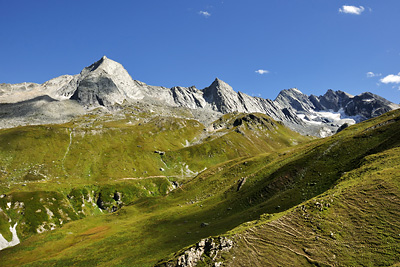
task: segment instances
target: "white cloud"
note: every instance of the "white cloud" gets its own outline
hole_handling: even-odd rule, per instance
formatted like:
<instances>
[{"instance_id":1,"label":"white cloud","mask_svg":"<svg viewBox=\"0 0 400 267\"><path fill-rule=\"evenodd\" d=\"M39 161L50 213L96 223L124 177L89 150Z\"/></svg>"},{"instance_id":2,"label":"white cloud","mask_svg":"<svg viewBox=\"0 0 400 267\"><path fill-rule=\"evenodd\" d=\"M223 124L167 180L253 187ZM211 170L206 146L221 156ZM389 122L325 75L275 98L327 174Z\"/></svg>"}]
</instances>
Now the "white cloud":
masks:
<instances>
[{"instance_id":1,"label":"white cloud","mask_svg":"<svg viewBox=\"0 0 400 267\"><path fill-rule=\"evenodd\" d=\"M339 7L339 12L342 13L358 15L359 15L366 9L362 6L358 6L360 7L344 5L340 8Z\"/></svg>"},{"instance_id":2,"label":"white cloud","mask_svg":"<svg viewBox=\"0 0 400 267\"><path fill-rule=\"evenodd\" d=\"M211 14L209 12L205 11L199 11L199 14L207 18L211 16Z\"/></svg>"},{"instance_id":3,"label":"white cloud","mask_svg":"<svg viewBox=\"0 0 400 267\"><path fill-rule=\"evenodd\" d=\"M368 78L377 77L382 76L382 74L380 73L367 72L366 75Z\"/></svg>"},{"instance_id":4,"label":"white cloud","mask_svg":"<svg viewBox=\"0 0 400 267\"><path fill-rule=\"evenodd\" d=\"M396 75L392 74L388 75L385 77L381 79L380 80L381 83L386 83L384 84L392 83L399 84L400 82L400 72Z\"/></svg>"},{"instance_id":5,"label":"white cloud","mask_svg":"<svg viewBox=\"0 0 400 267\"><path fill-rule=\"evenodd\" d=\"M262 75L264 74L268 74L270 72L267 70L260 69L256 71L255 72Z\"/></svg>"}]
</instances>

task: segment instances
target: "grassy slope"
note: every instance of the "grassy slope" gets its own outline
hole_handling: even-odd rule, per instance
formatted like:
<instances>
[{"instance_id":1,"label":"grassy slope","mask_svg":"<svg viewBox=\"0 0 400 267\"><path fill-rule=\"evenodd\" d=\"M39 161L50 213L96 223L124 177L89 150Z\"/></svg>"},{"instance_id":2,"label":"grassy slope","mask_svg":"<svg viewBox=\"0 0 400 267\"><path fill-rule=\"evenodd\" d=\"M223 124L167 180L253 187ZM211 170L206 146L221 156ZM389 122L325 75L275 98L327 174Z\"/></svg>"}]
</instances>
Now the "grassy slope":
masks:
<instances>
[{"instance_id":1,"label":"grassy slope","mask_svg":"<svg viewBox=\"0 0 400 267\"><path fill-rule=\"evenodd\" d=\"M207 189L207 184L213 185L214 180L219 186L214 188L214 193L219 192L214 198L218 200L219 213L230 221L237 216L256 219L260 217L269 218L269 214L290 209L305 201L324 193L347 178L353 170L358 170L362 164L386 152L396 155L397 148L400 144L398 133L400 129L400 110L383 115L379 118L356 125L341 133L332 137L306 144L287 152L278 154L271 154L241 161L236 164L222 168L214 173L203 173L186 186L188 191L204 195ZM261 266L272 264L276 255L282 248L270 241L276 239L286 244L295 241L288 237L295 237L294 233L302 229L294 229L292 233L271 235L270 239L267 234L260 234L265 240L260 238L257 242L270 244L270 250L256 250L244 257L247 252L241 248L246 240L239 240L238 257L246 258L249 262L242 262L238 260L238 266L251 266L257 263ZM398 231L397 214L391 210L399 209L398 202L386 203L391 206L385 210L387 222L395 227L391 231ZM376 163L380 168L397 175L387 176L388 181L398 185L398 177L397 168L393 170L399 162L394 160L391 165L387 166L381 162ZM397 195L389 195L379 199L381 207L392 197L398 200L399 193L395 191ZM302 261L295 263L282 260L273 264L290 265L304 264L306 257L300 258ZM245 184L237 191L239 177L247 177ZM283 231L290 231L282 226L267 228L272 232L283 227ZM289 248L282 259L292 259ZM374 180L369 182L372 188L379 187ZM343 235L350 234L352 229L343 229ZM382 228L386 226L377 220L375 225ZM346 265L351 262L346 259L342 259L341 264ZM395 256L398 247L388 252ZM360 189L356 183L352 190L356 192ZM287 218L282 224L290 224L291 218ZM251 251L253 244L249 241L247 248ZM368 242L365 235L359 238L364 242ZM211 197L202 203L212 203ZM339 225L336 220L332 219L331 224ZM314 198L313 202L323 202ZM261 262L256 262L257 258L261 258ZM272 223L280 224L279 220ZM357 214L352 220L357 220ZM241 227L233 231L240 231ZM385 254L381 254L381 261ZM355 193L349 192L350 196ZM310 239L305 238L305 242Z\"/></svg>"},{"instance_id":2,"label":"grassy slope","mask_svg":"<svg viewBox=\"0 0 400 267\"><path fill-rule=\"evenodd\" d=\"M1 165L3 170L1 180L10 183L40 180L59 179L63 182L76 179L80 182L91 181L104 181L110 178L135 177L154 175L162 175L160 168L165 167L155 150L171 150L183 147L182 141L194 139L203 129L203 125L194 120L183 121L172 118L154 118L146 123L137 123L133 125L122 123L111 125L101 124L100 127L68 124L59 126L41 126L21 127L2 131L0 137L0 155Z\"/></svg>"},{"instance_id":3,"label":"grassy slope","mask_svg":"<svg viewBox=\"0 0 400 267\"><path fill-rule=\"evenodd\" d=\"M134 254L142 263L151 262L195 241L201 237L226 231L244 221L240 219L229 225L211 229L198 229L201 222L208 219L208 212L197 205L188 204L192 194L176 197L159 197L167 194L171 187L170 181L177 180L183 182L187 174L186 164L192 170L197 171L223 161L250 156L263 152L278 150L309 139L289 130L265 116L257 114L258 122L247 121L239 126L232 125L238 116L233 114L221 129L206 134L211 135L198 145L185 146L187 142L197 142L204 134L203 126L196 121L162 117L126 119L115 121L101 120L89 116L65 125L25 127L1 131L0 151L2 191L7 196L0 199L3 219L0 218L0 233L10 240L8 217L13 219L11 223L19 222L17 229L20 238L26 239L39 228L48 229L65 225L60 231L64 236L45 233L39 236L33 236L16 248L0 252L5 259L9 250L24 256L9 259L17 265L42 258L53 259L52 249L64 251L65 245L76 247L81 252L81 241L75 244L76 238L92 226L99 226L103 234L101 240L107 251L94 257L99 244L82 244L92 246L94 250L86 249L90 261L101 261L112 258L118 263L118 258L112 248L115 243L127 243L125 252L119 247L120 260L131 263ZM100 194L109 207L119 204L112 198L115 192L121 192L123 205L132 204L115 214L88 218L75 223L64 224L89 215L101 214L95 203ZM42 237L49 234L49 250L41 252ZM131 247L138 239L149 244L132 252ZM148 250L160 242L165 244L162 249ZM162 235L151 238L157 228ZM174 232L177 240L171 244L170 238ZM165 151L165 155L154 154L154 150ZM61 239L60 246L53 244L54 239ZM65 259L74 254L62 254ZM7 203L11 203L12 208L7 210ZM76 259L84 265L87 261ZM258 130L247 130L248 126ZM16 203L24 205L15 208ZM72 247L67 250L77 252ZM160 221L169 223L159 225ZM47 210L53 212L50 217ZM139 178L129 180L122 178ZM129 234L124 231L129 228ZM186 229L189 234L181 230Z\"/></svg>"},{"instance_id":4,"label":"grassy slope","mask_svg":"<svg viewBox=\"0 0 400 267\"><path fill-rule=\"evenodd\" d=\"M308 139L285 128L272 120L262 125L255 131L246 130L241 133L235 131L236 127L230 125L230 129L225 128L209 133L204 131L204 126L195 120L187 120L169 117L137 118L130 120L109 121L83 117L80 121L61 125L20 127L0 131L0 182L4 185L58 179L61 183L74 183L97 182L123 178L157 176L161 175L176 176L188 165L190 169L197 172L215 164L242 156L249 156L264 152L270 152ZM189 145L196 142L203 136L210 136L197 145ZM161 156L154 151L162 151L167 153ZM265 120L269 119L264 115Z\"/></svg>"},{"instance_id":5,"label":"grassy slope","mask_svg":"<svg viewBox=\"0 0 400 267\"><path fill-rule=\"evenodd\" d=\"M47 265L71 265L84 266L96 264L106 265L150 266L156 263L158 259L171 257L173 252L190 245L205 237L225 233L245 222L260 218L270 218L264 213L274 213L291 209L305 200L312 199L305 207L314 216L334 211L333 207L343 205L342 211L347 211L346 202L335 199L328 211L319 211L319 207L312 198L326 192L336 184L336 190L343 188L342 196L348 191L344 184L348 177L375 154L389 152L397 147L400 141L397 135L400 126L398 121L400 113L396 111L370 121L352 127L333 137L304 144L297 147L254 157L245 154L241 157L211 167L167 196L163 196L138 199L117 212L109 215L90 217L70 223L55 231L33 236L20 245L0 252L2 258L6 264L12 266L28 264L32 266ZM340 227L332 216L329 226L314 225L324 239L332 231L335 238L342 236L345 240L351 233L350 228L346 229L339 235L337 231ZM248 229L255 223L246 223L230 233L242 238L238 243L256 228ZM390 209L384 217L396 229L397 213L391 214ZM254 255L249 244L249 251L237 249L234 252L246 259L245 255ZM389 188L396 198L398 183L391 180L393 176L387 175L387 181L397 186ZM271 254L278 253L283 247L272 247ZM284 213L282 219L300 209L295 207L294 211ZM355 259L343 257L343 262L350 263ZM249 129L247 124L237 134L244 136L241 132ZM246 178L246 182L238 189L241 178ZM327 245L325 249L321 250L322 254L330 252ZM385 198L379 199L379 191L376 196L381 203L385 203ZM300 258L299 263L306 263L307 257ZM261 259L268 258L256 249ZM207 222L210 226L200 227L201 222ZM354 182L354 192L358 192L358 184ZM329 262L315 257L312 261ZM303 253L314 253L306 248ZM365 242L365 236L359 236L360 240ZM396 200L389 203L397 207ZM354 227L351 219L348 227ZM394 255L397 250L391 250L390 254ZM385 227L377 221L378 227ZM330 201L327 196L323 203ZM375 181L371 180L371 190ZM343 256L339 252L335 258ZM279 219L267 223L279 222ZM289 219L284 224L291 224ZM318 211L312 210L315 205ZM264 219L257 223L265 223ZM312 219L310 225L317 219ZM396 149L392 154L396 155Z\"/></svg>"},{"instance_id":6,"label":"grassy slope","mask_svg":"<svg viewBox=\"0 0 400 267\"><path fill-rule=\"evenodd\" d=\"M400 150L399 147L366 157L360 167L344 175L336 187L313 199L285 213L281 217L271 220L261 220L252 222L257 226L249 227L250 223L234 230L237 246L226 257L228 266L385 266L389 266L400 262Z\"/></svg>"}]
</instances>

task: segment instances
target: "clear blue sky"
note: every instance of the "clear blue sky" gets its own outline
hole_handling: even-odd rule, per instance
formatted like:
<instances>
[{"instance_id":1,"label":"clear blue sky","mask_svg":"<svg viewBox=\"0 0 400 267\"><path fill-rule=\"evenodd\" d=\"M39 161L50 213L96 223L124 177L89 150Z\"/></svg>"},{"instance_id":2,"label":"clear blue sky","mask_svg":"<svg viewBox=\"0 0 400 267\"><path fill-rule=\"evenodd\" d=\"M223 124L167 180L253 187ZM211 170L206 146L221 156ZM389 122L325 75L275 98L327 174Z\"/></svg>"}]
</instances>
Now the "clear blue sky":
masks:
<instances>
[{"instance_id":1,"label":"clear blue sky","mask_svg":"<svg viewBox=\"0 0 400 267\"><path fill-rule=\"evenodd\" d=\"M64 74L75 74L104 55L119 62L126 68L133 78L149 84L169 87L194 85L200 89L210 85L216 76L228 83L237 91L265 98L274 99L280 90L295 87L307 94L323 94L328 89L341 90L354 94L370 91L397 103L400 103L400 0L394 0L348 0L344 1L330 0L166 0L127 1L80 0L0 0L0 83L36 82L41 83Z\"/></svg>"}]
</instances>

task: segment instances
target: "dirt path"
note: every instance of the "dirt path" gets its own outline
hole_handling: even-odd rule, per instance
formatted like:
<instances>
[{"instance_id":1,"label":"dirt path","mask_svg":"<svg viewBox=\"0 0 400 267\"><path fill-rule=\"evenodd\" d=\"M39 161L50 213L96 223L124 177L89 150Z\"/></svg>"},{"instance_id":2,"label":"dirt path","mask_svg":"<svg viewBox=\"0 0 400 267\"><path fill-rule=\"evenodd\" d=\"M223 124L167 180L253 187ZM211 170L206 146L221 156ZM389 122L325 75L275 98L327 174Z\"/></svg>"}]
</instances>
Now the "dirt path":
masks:
<instances>
[{"instance_id":1,"label":"dirt path","mask_svg":"<svg viewBox=\"0 0 400 267\"><path fill-rule=\"evenodd\" d=\"M117 180L141 180L145 179L158 178L167 178L167 176L150 176L146 177L139 177L123 178Z\"/></svg>"},{"instance_id":2,"label":"dirt path","mask_svg":"<svg viewBox=\"0 0 400 267\"><path fill-rule=\"evenodd\" d=\"M62 168L66 176L67 174L67 173L64 166L64 163L69 152L72 142L72 138L74 129L72 129L69 135L69 140L70 138L69 144L67 148L63 158L62 161Z\"/></svg>"}]
</instances>

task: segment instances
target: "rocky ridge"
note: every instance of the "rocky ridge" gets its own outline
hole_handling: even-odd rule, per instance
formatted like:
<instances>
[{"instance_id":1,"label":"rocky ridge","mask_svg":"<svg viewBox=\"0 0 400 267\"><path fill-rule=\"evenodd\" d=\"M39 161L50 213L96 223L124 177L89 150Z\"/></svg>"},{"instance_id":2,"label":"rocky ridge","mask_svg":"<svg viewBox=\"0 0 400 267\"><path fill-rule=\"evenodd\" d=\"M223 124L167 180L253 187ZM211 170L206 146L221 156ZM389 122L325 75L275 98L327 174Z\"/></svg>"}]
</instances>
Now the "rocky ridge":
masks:
<instances>
[{"instance_id":1,"label":"rocky ridge","mask_svg":"<svg viewBox=\"0 0 400 267\"><path fill-rule=\"evenodd\" d=\"M72 118L97 108L102 108L106 113L140 102L149 106L154 105L162 105L170 107L180 107L189 109L195 118L200 113L206 117L214 119L216 114L223 114L235 112L252 113L257 112L266 114L276 120L281 121L290 128L303 134L308 134L322 137L334 134L344 123L351 124L377 116L400 106L371 93L364 93L358 96L352 96L344 92L329 90L322 96L308 96L295 88L281 91L275 100L264 99L250 96L241 92L235 92L232 87L217 77L210 86L200 90L195 87L175 87L169 88L158 86L151 86L133 79L121 64L103 56L100 60L85 68L78 75L64 75L53 79L40 85L34 83L12 84L0 84L0 128L7 128L19 125L54 123L66 122Z\"/></svg>"}]
</instances>

